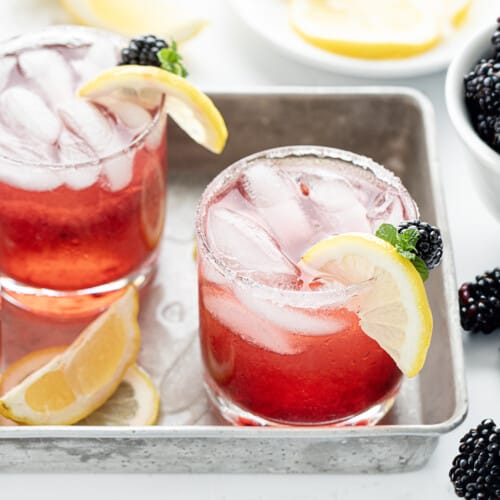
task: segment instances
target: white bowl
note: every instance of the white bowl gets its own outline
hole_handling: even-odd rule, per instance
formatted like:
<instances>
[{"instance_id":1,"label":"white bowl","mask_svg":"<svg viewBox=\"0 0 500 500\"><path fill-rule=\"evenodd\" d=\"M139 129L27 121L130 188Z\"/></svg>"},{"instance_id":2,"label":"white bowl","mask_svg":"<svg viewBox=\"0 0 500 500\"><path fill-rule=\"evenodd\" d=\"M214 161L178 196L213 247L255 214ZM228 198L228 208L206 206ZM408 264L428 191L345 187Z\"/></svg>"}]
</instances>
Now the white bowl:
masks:
<instances>
[{"instance_id":1,"label":"white bowl","mask_svg":"<svg viewBox=\"0 0 500 500\"><path fill-rule=\"evenodd\" d=\"M490 39L498 25L494 24L480 31L467 42L453 60L447 72L445 93L448 112L456 130L466 147L469 157L468 163L473 170L473 177L482 194L486 204L495 215L500 218L500 155L490 147L481 139L472 126L465 103L463 78L466 74L472 70L479 59L486 56L490 57L493 51Z\"/></svg>"}]
</instances>

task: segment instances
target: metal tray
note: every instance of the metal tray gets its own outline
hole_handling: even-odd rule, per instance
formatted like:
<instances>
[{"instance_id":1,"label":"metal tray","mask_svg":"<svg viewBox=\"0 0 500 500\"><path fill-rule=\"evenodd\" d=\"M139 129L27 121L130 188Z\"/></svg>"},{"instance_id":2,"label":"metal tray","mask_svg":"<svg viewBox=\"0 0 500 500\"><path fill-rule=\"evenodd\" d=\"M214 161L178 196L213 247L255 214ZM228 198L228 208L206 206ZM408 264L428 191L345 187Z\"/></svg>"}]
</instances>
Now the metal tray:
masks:
<instances>
[{"instance_id":1,"label":"metal tray","mask_svg":"<svg viewBox=\"0 0 500 500\"><path fill-rule=\"evenodd\" d=\"M142 298L140 320L144 337L139 362L149 371L160 390L162 405L159 425L151 428L89 427L0 427L0 471L127 471L156 472L378 472L411 470L422 466L434 450L440 434L448 432L464 419L467 407L464 378L463 357L456 301L456 289L448 228L444 210L435 152L433 114L429 101L413 90L398 88L287 88L211 92L212 97L227 120L230 136L228 147L221 157L209 154L195 144L173 125L169 124L169 180L167 224L157 277ZM350 150L372 157L399 175L420 206L423 219L440 225L447 250L443 263L426 283L435 323L434 334L426 366L417 379L406 380L394 408L379 426L368 428L282 428L276 429L226 426L212 413L202 388L201 367L197 337L197 283L193 254L194 236L193 213L198 198L208 181L223 168L243 156L266 148L292 144L320 144ZM37 319L39 336L31 345L57 341ZM5 303L2 318L5 336L9 327L9 306Z\"/></svg>"}]
</instances>

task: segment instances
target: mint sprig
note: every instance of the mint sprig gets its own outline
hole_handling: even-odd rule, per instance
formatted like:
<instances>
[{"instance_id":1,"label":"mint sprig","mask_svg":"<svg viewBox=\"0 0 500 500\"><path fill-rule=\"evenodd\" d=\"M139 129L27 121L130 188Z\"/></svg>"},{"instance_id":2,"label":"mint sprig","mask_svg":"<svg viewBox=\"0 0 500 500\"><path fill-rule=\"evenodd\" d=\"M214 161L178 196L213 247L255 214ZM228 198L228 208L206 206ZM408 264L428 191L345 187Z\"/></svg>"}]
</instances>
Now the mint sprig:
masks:
<instances>
[{"instance_id":1,"label":"mint sprig","mask_svg":"<svg viewBox=\"0 0 500 500\"><path fill-rule=\"evenodd\" d=\"M182 61L182 56L178 53L177 43L173 40L168 48L164 48L157 52L157 56L161 64L161 68L165 70L180 76L184 77L188 76L188 72L181 61Z\"/></svg>"},{"instance_id":2,"label":"mint sprig","mask_svg":"<svg viewBox=\"0 0 500 500\"><path fill-rule=\"evenodd\" d=\"M411 261L414 266L419 273L424 282L428 277L429 272L426 264L421 257L418 256L416 246L420 236L418 230L414 228L408 228L399 233L397 228L391 224L383 223L376 232L376 236L388 242L393 245L399 254Z\"/></svg>"}]
</instances>

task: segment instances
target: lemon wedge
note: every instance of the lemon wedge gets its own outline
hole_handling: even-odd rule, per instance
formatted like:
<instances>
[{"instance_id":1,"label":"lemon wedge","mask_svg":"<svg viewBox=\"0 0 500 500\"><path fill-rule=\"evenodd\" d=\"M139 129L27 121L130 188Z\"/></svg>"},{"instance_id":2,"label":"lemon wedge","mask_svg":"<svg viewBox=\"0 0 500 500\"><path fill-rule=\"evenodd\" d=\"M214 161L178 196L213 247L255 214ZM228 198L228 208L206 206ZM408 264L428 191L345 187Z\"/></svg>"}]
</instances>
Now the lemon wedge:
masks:
<instances>
[{"instance_id":1,"label":"lemon wedge","mask_svg":"<svg viewBox=\"0 0 500 500\"><path fill-rule=\"evenodd\" d=\"M62 6L73 18L78 23L114 31L129 36L139 35L150 32L168 39L173 38L179 42L187 40L197 34L206 24L205 20L193 13L193 9L188 9L179 2L168 0L149 0L145 2L141 0L61 0Z\"/></svg>"},{"instance_id":2,"label":"lemon wedge","mask_svg":"<svg viewBox=\"0 0 500 500\"><path fill-rule=\"evenodd\" d=\"M111 94L117 95L124 99L139 100L143 107L158 105L160 95L166 95L166 111L183 130L194 140L211 151L219 154L224 148L228 135L226 126L221 115L209 97L183 78L160 68L151 66L125 65L110 68L104 71L91 80L85 83L78 91L79 96L96 100Z\"/></svg>"},{"instance_id":3,"label":"lemon wedge","mask_svg":"<svg viewBox=\"0 0 500 500\"><path fill-rule=\"evenodd\" d=\"M83 419L104 403L115 391L122 380L127 369L135 361L140 345L140 331L137 323L138 303L137 291L131 285L123 295L85 329L71 345L62 353L57 355L50 361L0 397L0 412L3 416L16 422L37 425L68 425Z\"/></svg>"},{"instance_id":4,"label":"lemon wedge","mask_svg":"<svg viewBox=\"0 0 500 500\"><path fill-rule=\"evenodd\" d=\"M409 377L414 376L423 368L431 338L432 328L432 316L422 279L410 261L402 257L392 245L375 236L362 233L346 233L322 240L307 251L301 261L300 265L346 284L367 284L363 291L348 306L357 313L361 327L366 334L377 342L391 357L403 373Z\"/></svg>"},{"instance_id":5,"label":"lemon wedge","mask_svg":"<svg viewBox=\"0 0 500 500\"><path fill-rule=\"evenodd\" d=\"M77 422L77 425L104 425L133 426L154 425L158 417L159 407L159 397L157 389L148 374L140 367L135 364L127 369L123 379L115 392L103 405L81 421ZM28 376L48 363L56 356L63 353L68 347L53 347L35 351L24 356L10 365L0 378L0 396L19 384ZM0 416L0 425L15 425L15 423Z\"/></svg>"}]
</instances>

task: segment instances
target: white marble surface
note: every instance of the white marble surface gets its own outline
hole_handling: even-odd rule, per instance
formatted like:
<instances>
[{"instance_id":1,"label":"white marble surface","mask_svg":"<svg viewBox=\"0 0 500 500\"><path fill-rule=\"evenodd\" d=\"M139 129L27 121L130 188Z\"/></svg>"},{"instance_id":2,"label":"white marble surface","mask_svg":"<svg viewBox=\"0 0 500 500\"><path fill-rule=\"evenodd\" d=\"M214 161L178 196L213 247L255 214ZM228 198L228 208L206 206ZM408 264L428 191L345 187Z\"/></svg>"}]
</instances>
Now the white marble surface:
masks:
<instances>
[{"instance_id":1,"label":"white marble surface","mask_svg":"<svg viewBox=\"0 0 500 500\"><path fill-rule=\"evenodd\" d=\"M268 475L58 475L57 471L48 475L27 475L3 474L0 478L2 497L52 499L118 498L122 500L142 498L154 499L267 500L330 500L393 499L418 500L428 498L444 500L456 498L447 476L451 461L456 452L459 437L485 417L493 417L500 425L500 331L490 336L471 336L464 334L466 372L470 402L469 416L459 428L442 438L428 464L420 471L402 474L380 475L298 475L294 476ZM199 0L212 21L200 36L186 45L183 49L192 80L206 87L249 85L366 85L381 83L376 81L345 78L307 68L285 58L257 38L229 11L223 0ZM438 150L445 190L458 282L474 278L475 274L500 264L500 223L489 214L473 187L473 173L465 163L462 147L449 122L444 103L444 73L431 76L383 83L411 86L423 91L431 100L435 108L438 138ZM20 29L43 24L48 17L34 16L35 9L53 8L50 0L2 0L0 7L0 35L10 34Z\"/></svg>"}]
</instances>

